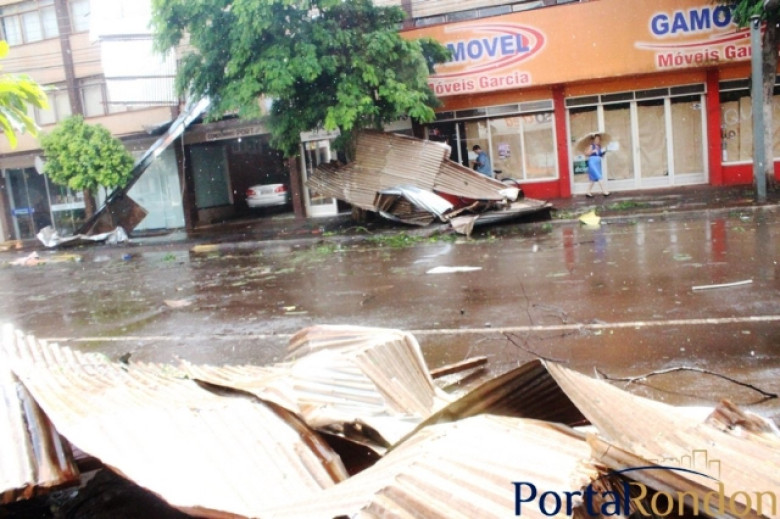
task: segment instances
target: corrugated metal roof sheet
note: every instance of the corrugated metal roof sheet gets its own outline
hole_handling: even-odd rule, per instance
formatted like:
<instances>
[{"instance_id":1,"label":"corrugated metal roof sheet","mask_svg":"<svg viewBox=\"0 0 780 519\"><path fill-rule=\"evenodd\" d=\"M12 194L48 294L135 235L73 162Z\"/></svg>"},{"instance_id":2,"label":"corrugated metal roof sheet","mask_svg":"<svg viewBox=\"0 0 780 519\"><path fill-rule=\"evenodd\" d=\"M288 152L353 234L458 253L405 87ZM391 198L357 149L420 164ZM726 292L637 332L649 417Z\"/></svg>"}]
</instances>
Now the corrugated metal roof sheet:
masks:
<instances>
[{"instance_id":1,"label":"corrugated metal roof sheet","mask_svg":"<svg viewBox=\"0 0 780 519\"><path fill-rule=\"evenodd\" d=\"M314 191L326 196L334 197L366 210L376 211L375 196L379 191L402 185L409 185L428 191L438 191L466 198L498 201L506 199L508 186L499 181L480 174L449 159L450 149L446 144L395 134L367 131L358 136L355 161L345 166L337 167L328 164L318 167L308 180L308 186Z\"/></svg>"},{"instance_id":2,"label":"corrugated metal roof sheet","mask_svg":"<svg viewBox=\"0 0 780 519\"><path fill-rule=\"evenodd\" d=\"M16 340L13 330L10 326L3 326L0 349L0 503L9 503L17 500L31 497L53 487L78 483L79 475L67 443L62 439L24 387L12 373L10 369L10 360L5 352L7 343Z\"/></svg>"},{"instance_id":3,"label":"corrugated metal roof sheet","mask_svg":"<svg viewBox=\"0 0 780 519\"><path fill-rule=\"evenodd\" d=\"M433 424L457 420L483 413L497 415L537 419L574 426L587 424L587 420L551 375L542 361L536 360L522 365L487 381L440 410L420 425L422 427Z\"/></svg>"},{"instance_id":4,"label":"corrugated metal roof sheet","mask_svg":"<svg viewBox=\"0 0 780 519\"><path fill-rule=\"evenodd\" d=\"M453 423L431 426L420 431L369 468L338 485L291 506L270 511L265 517L274 519L352 517L422 517L432 519L512 517L515 511L515 492L512 482L534 482L540 494L548 489L557 492L578 490L597 477L597 471L588 462L589 450L582 436L567 428L537 421L489 416L477 416ZM549 517L541 513L537 505L531 503L522 507L522 517L534 518Z\"/></svg>"},{"instance_id":5,"label":"corrugated metal roof sheet","mask_svg":"<svg viewBox=\"0 0 780 519\"><path fill-rule=\"evenodd\" d=\"M347 476L340 458L314 433L293 415L243 395L218 395L204 389L177 369L167 366L114 364L98 354L85 354L62 347L19 338L14 345L12 368L63 435L81 449L182 510L208 517L223 517L227 515L260 516L267 508L290 502L332 485Z\"/></svg>"},{"instance_id":6,"label":"corrugated metal roof sheet","mask_svg":"<svg viewBox=\"0 0 780 519\"><path fill-rule=\"evenodd\" d=\"M370 426L383 437L385 445L391 445L410 432L422 421L450 401L448 397L433 384L418 343L412 335L404 331L348 326L314 326L300 331L291 338L288 358L296 359L271 367L244 366L240 367L189 366L183 367L190 377L210 383L249 392L260 398L272 401L300 414L309 426L319 428L356 422Z\"/></svg>"},{"instance_id":7,"label":"corrugated metal roof sheet","mask_svg":"<svg viewBox=\"0 0 780 519\"><path fill-rule=\"evenodd\" d=\"M780 452L777 441L756 441L752 434L734 435L728 428L719 429L690 416L678 408L630 394L604 381L591 378L556 364L549 364L547 368L575 404L604 437L605 441L593 437L594 458L615 470L656 463L690 468L711 476L711 478L685 472L652 470L632 472L631 476L657 489L691 491L702 505L708 492L717 492L719 482L723 484L728 497L737 492L750 493L735 495L737 502L747 504L745 497L755 496L754 492L777 492L780 487ZM766 515L770 517L778 517L778 509ZM735 516L740 515L724 513L718 516Z\"/></svg>"}]
</instances>

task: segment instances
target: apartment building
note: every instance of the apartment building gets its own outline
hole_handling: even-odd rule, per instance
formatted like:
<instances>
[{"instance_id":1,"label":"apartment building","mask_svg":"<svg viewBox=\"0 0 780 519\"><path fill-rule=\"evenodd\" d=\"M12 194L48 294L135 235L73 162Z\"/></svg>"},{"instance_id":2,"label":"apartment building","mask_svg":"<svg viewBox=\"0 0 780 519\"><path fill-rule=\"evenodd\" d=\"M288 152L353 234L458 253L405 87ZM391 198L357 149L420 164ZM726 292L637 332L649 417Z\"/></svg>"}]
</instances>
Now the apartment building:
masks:
<instances>
[{"instance_id":1,"label":"apartment building","mask_svg":"<svg viewBox=\"0 0 780 519\"><path fill-rule=\"evenodd\" d=\"M71 114L82 114L87 122L102 124L123 141L129 150L138 156L156 138L151 134L157 125L170 120L177 110L178 101L170 96L163 102L149 102L141 97L118 102L111 98L107 83L111 78L107 76L102 58L103 46L90 33L92 7L89 0L0 0L0 37L8 42L11 48L8 57L2 62L4 73L26 73L48 90L49 110L34 110L34 117L44 133ZM37 171L35 165L42 159L38 141L28 135L21 135L17 148L11 149L5 139L0 141L0 240L32 238L44 225L54 224L61 234L70 234L84 219L83 195L52 183ZM149 215L141 228L184 225L175 152L171 149L160 158L134 189L132 195L149 210ZM169 81L175 71L171 69Z\"/></svg>"},{"instance_id":2,"label":"apartment building","mask_svg":"<svg viewBox=\"0 0 780 519\"><path fill-rule=\"evenodd\" d=\"M174 91L176 56L158 56L153 50L149 26L150 0L0 0L0 38L7 40L12 50L3 62L3 73L26 73L48 90L50 108L32 114L44 133L71 114L82 114L88 123L105 125L137 158L144 153L180 112L181 103ZM243 192L251 185L288 175L282 158L268 146L267 129L257 122L228 118L208 125L196 120L182 139L164 149L128 194L149 213L135 231L178 228L225 219L247 211ZM6 140L0 138L0 241L33 238L42 227L52 224L65 236L77 229L84 219L84 196L52 183L35 168L43 159L37 139L21 134L17 148L11 150ZM98 203L107 195L100 192Z\"/></svg>"}]
</instances>

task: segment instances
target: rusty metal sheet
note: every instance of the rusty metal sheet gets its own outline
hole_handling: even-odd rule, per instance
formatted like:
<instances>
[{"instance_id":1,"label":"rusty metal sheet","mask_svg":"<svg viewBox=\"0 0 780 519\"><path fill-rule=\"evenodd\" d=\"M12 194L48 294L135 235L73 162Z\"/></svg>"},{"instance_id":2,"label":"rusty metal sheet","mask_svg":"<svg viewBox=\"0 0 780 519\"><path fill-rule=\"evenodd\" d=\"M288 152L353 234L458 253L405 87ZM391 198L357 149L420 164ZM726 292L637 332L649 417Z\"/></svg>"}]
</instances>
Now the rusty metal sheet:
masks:
<instances>
[{"instance_id":1,"label":"rusty metal sheet","mask_svg":"<svg viewBox=\"0 0 780 519\"><path fill-rule=\"evenodd\" d=\"M305 328L291 338L287 362L269 367L247 366L186 366L182 368L192 378L213 384L240 390L279 404L300 415L311 428L323 429L356 423L371 427L370 435L379 434L379 446L391 446L408 434L422 421L450 401L448 396L434 385L422 355L419 344L412 334L397 330L347 326L323 326Z\"/></svg>"},{"instance_id":2,"label":"rusty metal sheet","mask_svg":"<svg viewBox=\"0 0 780 519\"><path fill-rule=\"evenodd\" d=\"M458 420L480 414L489 414L542 420L574 426L587 425L587 420L550 374L542 361L536 360L522 365L483 383L432 415L418 426L420 428L434 424Z\"/></svg>"},{"instance_id":3,"label":"rusty metal sheet","mask_svg":"<svg viewBox=\"0 0 780 519\"><path fill-rule=\"evenodd\" d=\"M478 214L473 214L451 217L450 222L454 230L469 237L474 227L512 221L528 215L545 211L552 209L552 205L547 202L528 198L524 198L510 203L503 207L482 212Z\"/></svg>"},{"instance_id":4,"label":"rusty metal sheet","mask_svg":"<svg viewBox=\"0 0 780 519\"><path fill-rule=\"evenodd\" d=\"M107 233L118 227L131 231L146 217L148 211L142 207L126 194L114 195L105 206L86 224L82 227L83 231L77 234L84 234L89 235Z\"/></svg>"},{"instance_id":5,"label":"rusty metal sheet","mask_svg":"<svg viewBox=\"0 0 780 519\"><path fill-rule=\"evenodd\" d=\"M9 359L6 351L16 349L13 344L17 339L11 327L7 325L2 328L0 352L0 503L4 504L38 495L52 488L79 483L79 473L72 456L68 443L62 438L36 403L11 371Z\"/></svg>"},{"instance_id":6,"label":"rusty metal sheet","mask_svg":"<svg viewBox=\"0 0 780 519\"><path fill-rule=\"evenodd\" d=\"M743 434L740 429L717 427L699 420L678 408L630 394L604 381L591 378L556 364L549 364L548 368L561 387L593 425L598 429L603 438L591 438L595 459L613 469L618 470L654 463L691 469L706 474L709 478L688 472L652 470L632 472L631 477L659 490L691 492L701 507L708 500L707 493L718 493L721 484L726 490L726 503L733 496L739 513L731 513L727 510L715 515L719 517L740 516L757 516L756 492L776 492L780 485L780 451L775 440L757 439L755 433ZM742 510L739 505L752 505L754 511ZM766 516L777 517L779 512L775 509ZM765 513L769 503L763 502Z\"/></svg>"},{"instance_id":7,"label":"rusty metal sheet","mask_svg":"<svg viewBox=\"0 0 780 519\"><path fill-rule=\"evenodd\" d=\"M67 348L28 339L16 341L17 349L12 356L12 369L62 434L77 447L183 511L205 517L262 516L265 510L313 494L346 478L347 473L337 454L315 433L291 413L247 395L209 391L186 377L184 372L169 366L115 364L100 355L81 353Z\"/></svg>"},{"instance_id":8,"label":"rusty metal sheet","mask_svg":"<svg viewBox=\"0 0 780 519\"><path fill-rule=\"evenodd\" d=\"M508 198L513 200L517 198L517 189L506 185L499 181L481 174L458 163L450 160L446 160L441 163L432 188L437 191L466 198L484 200L502 200ZM511 192L514 196L507 196Z\"/></svg>"},{"instance_id":9,"label":"rusty metal sheet","mask_svg":"<svg viewBox=\"0 0 780 519\"><path fill-rule=\"evenodd\" d=\"M429 192L438 191L465 198L498 201L517 198L518 190L449 160L450 147L443 143L394 134L366 131L358 135L355 160L346 166L322 165L315 170L308 181L308 187L322 195L334 197L366 210L378 211L375 198L378 192L403 185L409 185Z\"/></svg>"},{"instance_id":10,"label":"rusty metal sheet","mask_svg":"<svg viewBox=\"0 0 780 519\"><path fill-rule=\"evenodd\" d=\"M424 429L379 460L376 464L342 483L288 507L271 510L265 517L276 519L321 517L420 517L431 519L514 517L515 513L515 491L512 482L533 482L539 494L548 491L578 491L598 476L598 471L588 463L590 452L583 436L568 428L538 421L482 415L447 424L435 425ZM521 516L531 518L548 517L539 510L538 501L523 504Z\"/></svg>"}]
</instances>

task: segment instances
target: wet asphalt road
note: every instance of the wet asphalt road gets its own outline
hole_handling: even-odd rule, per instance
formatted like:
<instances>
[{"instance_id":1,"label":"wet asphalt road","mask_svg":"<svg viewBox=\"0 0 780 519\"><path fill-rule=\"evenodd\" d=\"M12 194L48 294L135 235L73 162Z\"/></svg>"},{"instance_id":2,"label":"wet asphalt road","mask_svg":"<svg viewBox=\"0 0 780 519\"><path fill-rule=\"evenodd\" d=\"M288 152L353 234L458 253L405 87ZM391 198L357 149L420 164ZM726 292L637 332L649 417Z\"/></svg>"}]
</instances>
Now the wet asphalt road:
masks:
<instances>
[{"instance_id":1,"label":"wet asphalt road","mask_svg":"<svg viewBox=\"0 0 780 519\"><path fill-rule=\"evenodd\" d=\"M412 329L420 342L429 365L435 367L476 355L489 356L489 373L499 373L536 356L558 360L591 375L596 368L613 376L632 376L680 366L692 366L724 374L780 394L780 215L772 208L709 216L704 213L662 221L629 221L588 228L574 222L504 226L487 229L471 239L440 237L401 246L398 236L383 235L360 243L345 243L333 237L305 244L282 241L249 250L224 247L194 253L185 243L156 248L95 246L77 250L40 253L48 263L32 267L10 266L7 261L21 257L20 253L0 255L0 322L8 322L29 333L117 359L129 353L133 361L216 363L271 363L282 359L288 335L311 324L346 324ZM677 373L652 377L644 384L631 384L632 391L677 404L706 405L725 397L775 417L780 416L778 401L717 377L695 373ZM433 274L428 270L440 266L480 268L469 272ZM692 287L745 281L745 285L696 291ZM60 261L65 253L79 255L79 261Z\"/></svg>"}]
</instances>

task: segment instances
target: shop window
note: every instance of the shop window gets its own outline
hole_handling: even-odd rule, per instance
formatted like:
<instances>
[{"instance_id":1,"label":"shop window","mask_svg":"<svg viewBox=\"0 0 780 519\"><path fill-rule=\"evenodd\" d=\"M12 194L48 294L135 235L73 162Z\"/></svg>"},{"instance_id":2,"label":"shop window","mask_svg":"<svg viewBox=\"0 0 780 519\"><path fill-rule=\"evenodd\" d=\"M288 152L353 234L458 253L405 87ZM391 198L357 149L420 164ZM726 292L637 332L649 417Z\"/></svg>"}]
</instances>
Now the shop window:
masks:
<instances>
[{"instance_id":1,"label":"shop window","mask_svg":"<svg viewBox=\"0 0 780 519\"><path fill-rule=\"evenodd\" d=\"M605 169L609 174L609 178L613 180L629 179L634 178L635 171L634 167L633 142L631 130L631 116L630 103L604 105L604 114L605 130L612 139L609 148L609 157L605 164Z\"/></svg>"},{"instance_id":2,"label":"shop window","mask_svg":"<svg viewBox=\"0 0 780 519\"><path fill-rule=\"evenodd\" d=\"M555 178L557 174L557 157L555 151L552 111L514 116L465 122L466 142L470 166L476 158L472 150L474 145L478 145L488 153L496 178L512 178L522 181L534 181Z\"/></svg>"},{"instance_id":3,"label":"shop window","mask_svg":"<svg viewBox=\"0 0 780 519\"><path fill-rule=\"evenodd\" d=\"M591 132L599 130L598 121L598 110L596 106L570 108L569 113L570 133L572 141L572 146L581 137ZM573 166L574 179L575 183L587 182L587 162L585 156L574 151ZM598 102L598 98L594 98L595 102Z\"/></svg>"},{"instance_id":4,"label":"shop window","mask_svg":"<svg viewBox=\"0 0 780 519\"><path fill-rule=\"evenodd\" d=\"M7 6L0 7L0 25L2 29L2 36L11 46L39 41L58 36L58 30L57 19L53 0L30 0Z\"/></svg>"},{"instance_id":5,"label":"shop window","mask_svg":"<svg viewBox=\"0 0 780 519\"><path fill-rule=\"evenodd\" d=\"M752 100L749 89L740 89L731 91L721 91L720 97L722 133L722 159L724 163L746 161L753 161L753 139ZM780 157L780 87L776 86L773 99L773 144L772 153L775 158Z\"/></svg>"},{"instance_id":6,"label":"shop window","mask_svg":"<svg viewBox=\"0 0 780 519\"><path fill-rule=\"evenodd\" d=\"M637 102L638 138L640 168L642 179L668 176L669 170L667 148L667 136L666 132L664 98Z\"/></svg>"},{"instance_id":7,"label":"shop window","mask_svg":"<svg viewBox=\"0 0 780 519\"><path fill-rule=\"evenodd\" d=\"M704 170L703 155L703 129L701 96L696 95L671 98L671 115L673 142L672 140L675 174L677 175L700 172Z\"/></svg>"},{"instance_id":8,"label":"shop window","mask_svg":"<svg viewBox=\"0 0 780 519\"><path fill-rule=\"evenodd\" d=\"M71 27L72 33L89 31L89 26L90 4L89 0L71 0L70 5Z\"/></svg>"}]
</instances>

